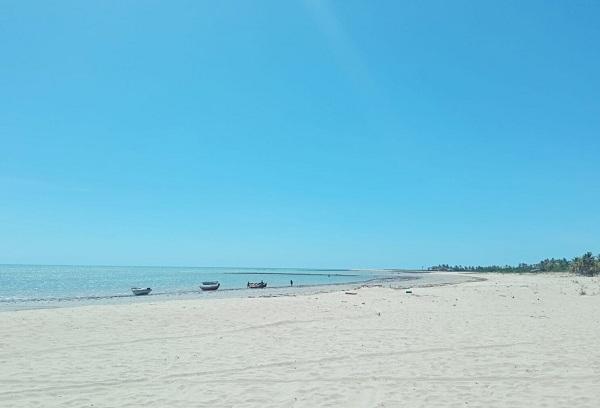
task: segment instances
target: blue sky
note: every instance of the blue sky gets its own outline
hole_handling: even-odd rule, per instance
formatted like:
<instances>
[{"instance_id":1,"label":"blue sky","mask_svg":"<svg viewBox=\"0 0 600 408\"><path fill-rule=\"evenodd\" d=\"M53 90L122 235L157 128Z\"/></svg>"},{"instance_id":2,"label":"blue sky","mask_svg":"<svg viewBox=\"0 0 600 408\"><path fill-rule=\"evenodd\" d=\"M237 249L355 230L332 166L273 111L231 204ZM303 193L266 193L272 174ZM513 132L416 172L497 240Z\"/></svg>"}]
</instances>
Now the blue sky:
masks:
<instances>
[{"instance_id":1,"label":"blue sky","mask_svg":"<svg viewBox=\"0 0 600 408\"><path fill-rule=\"evenodd\" d=\"M600 251L600 24L600 3L591 1L564 2L282 1L232 2L163 1L47 2L1 0L0 9L0 263L342 267L418 267L442 262L468 264L532 262L547 256L570 257L587 250Z\"/></svg>"}]
</instances>

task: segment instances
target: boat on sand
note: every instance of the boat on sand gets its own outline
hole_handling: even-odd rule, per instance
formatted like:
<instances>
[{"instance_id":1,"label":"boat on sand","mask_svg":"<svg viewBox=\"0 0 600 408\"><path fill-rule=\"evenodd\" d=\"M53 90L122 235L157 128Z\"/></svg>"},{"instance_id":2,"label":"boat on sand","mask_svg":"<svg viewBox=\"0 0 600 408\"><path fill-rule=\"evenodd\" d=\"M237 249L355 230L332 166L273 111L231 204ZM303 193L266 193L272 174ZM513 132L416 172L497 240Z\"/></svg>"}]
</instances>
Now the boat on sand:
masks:
<instances>
[{"instance_id":1,"label":"boat on sand","mask_svg":"<svg viewBox=\"0 0 600 408\"><path fill-rule=\"evenodd\" d=\"M266 288L268 284L262 281L260 282L248 282L247 287L253 289L259 289Z\"/></svg>"},{"instance_id":2,"label":"boat on sand","mask_svg":"<svg viewBox=\"0 0 600 408\"><path fill-rule=\"evenodd\" d=\"M153 290L150 288L144 288L133 287L131 290L135 296L148 295Z\"/></svg>"},{"instance_id":3,"label":"boat on sand","mask_svg":"<svg viewBox=\"0 0 600 408\"><path fill-rule=\"evenodd\" d=\"M213 291L217 290L220 286L220 283L217 281L205 281L200 285L200 289L203 291Z\"/></svg>"}]
</instances>

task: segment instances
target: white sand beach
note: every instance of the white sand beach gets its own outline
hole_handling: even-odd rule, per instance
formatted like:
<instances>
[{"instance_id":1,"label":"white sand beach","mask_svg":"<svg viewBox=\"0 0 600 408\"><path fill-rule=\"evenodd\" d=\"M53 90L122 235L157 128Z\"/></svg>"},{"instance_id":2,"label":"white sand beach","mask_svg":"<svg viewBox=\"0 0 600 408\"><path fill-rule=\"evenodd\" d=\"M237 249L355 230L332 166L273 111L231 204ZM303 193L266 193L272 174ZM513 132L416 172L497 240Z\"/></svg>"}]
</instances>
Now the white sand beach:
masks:
<instances>
[{"instance_id":1,"label":"white sand beach","mask_svg":"<svg viewBox=\"0 0 600 408\"><path fill-rule=\"evenodd\" d=\"M0 407L15 407L415 407L597 407L600 402L600 280L563 274L519 275L484 274L486 281L438 287L415 288L412 294L385 287L362 288L349 295L343 292L280 297L173 301L127 305L104 305L0 313Z\"/></svg>"}]
</instances>

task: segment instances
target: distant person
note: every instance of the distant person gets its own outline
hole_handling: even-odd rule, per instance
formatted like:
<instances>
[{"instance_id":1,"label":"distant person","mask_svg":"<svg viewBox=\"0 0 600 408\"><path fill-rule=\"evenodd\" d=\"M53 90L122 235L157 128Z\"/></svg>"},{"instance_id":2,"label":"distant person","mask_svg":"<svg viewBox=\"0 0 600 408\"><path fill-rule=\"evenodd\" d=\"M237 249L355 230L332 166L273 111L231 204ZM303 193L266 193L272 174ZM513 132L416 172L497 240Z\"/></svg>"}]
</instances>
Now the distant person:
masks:
<instances>
[{"instance_id":1,"label":"distant person","mask_svg":"<svg viewBox=\"0 0 600 408\"><path fill-rule=\"evenodd\" d=\"M290 286L293 286L293 280L290 280Z\"/></svg>"},{"instance_id":2,"label":"distant person","mask_svg":"<svg viewBox=\"0 0 600 408\"><path fill-rule=\"evenodd\" d=\"M247 284L247 288L251 287L250 286L250 282L248 280Z\"/></svg>"}]
</instances>

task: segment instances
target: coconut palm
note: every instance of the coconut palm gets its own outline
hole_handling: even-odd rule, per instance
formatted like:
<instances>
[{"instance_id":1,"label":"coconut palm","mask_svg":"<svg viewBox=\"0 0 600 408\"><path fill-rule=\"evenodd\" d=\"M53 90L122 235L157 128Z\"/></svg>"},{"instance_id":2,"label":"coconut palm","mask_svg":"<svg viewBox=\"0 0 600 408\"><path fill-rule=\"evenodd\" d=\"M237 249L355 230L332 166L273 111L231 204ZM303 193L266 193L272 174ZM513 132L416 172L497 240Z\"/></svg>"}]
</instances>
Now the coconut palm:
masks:
<instances>
[{"instance_id":1,"label":"coconut palm","mask_svg":"<svg viewBox=\"0 0 600 408\"><path fill-rule=\"evenodd\" d=\"M575 273L588 276L592 276L597 275L600 271L600 259L594 257L591 252L586 252L583 256L574 258L571 266L571 270Z\"/></svg>"}]
</instances>

